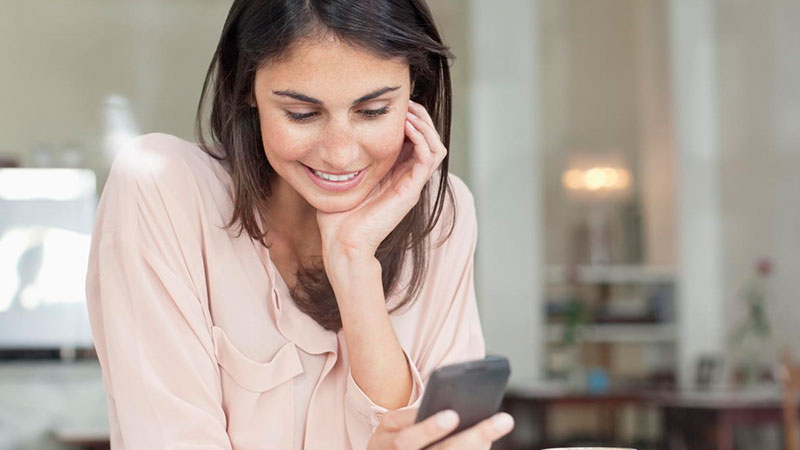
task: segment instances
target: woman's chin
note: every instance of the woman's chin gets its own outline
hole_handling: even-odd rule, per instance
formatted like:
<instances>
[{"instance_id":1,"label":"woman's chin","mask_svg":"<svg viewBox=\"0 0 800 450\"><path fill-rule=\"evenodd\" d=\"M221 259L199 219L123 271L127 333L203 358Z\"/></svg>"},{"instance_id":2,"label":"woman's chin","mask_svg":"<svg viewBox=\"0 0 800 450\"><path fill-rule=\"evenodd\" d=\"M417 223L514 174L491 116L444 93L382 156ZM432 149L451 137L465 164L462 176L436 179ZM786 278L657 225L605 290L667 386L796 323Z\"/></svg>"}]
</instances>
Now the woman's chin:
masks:
<instances>
[{"instance_id":1,"label":"woman's chin","mask_svg":"<svg viewBox=\"0 0 800 450\"><path fill-rule=\"evenodd\" d=\"M349 190L343 191L330 191L314 186L307 190L304 196L307 202L318 211L325 213L337 213L349 211L359 206L370 194L377 184L371 177L366 177L356 186Z\"/></svg>"},{"instance_id":2,"label":"woman's chin","mask_svg":"<svg viewBox=\"0 0 800 450\"><path fill-rule=\"evenodd\" d=\"M312 201L308 202L319 212L330 213L328 214L345 212L355 208L364 200L360 195L337 195L333 196L324 196L316 198Z\"/></svg>"}]
</instances>

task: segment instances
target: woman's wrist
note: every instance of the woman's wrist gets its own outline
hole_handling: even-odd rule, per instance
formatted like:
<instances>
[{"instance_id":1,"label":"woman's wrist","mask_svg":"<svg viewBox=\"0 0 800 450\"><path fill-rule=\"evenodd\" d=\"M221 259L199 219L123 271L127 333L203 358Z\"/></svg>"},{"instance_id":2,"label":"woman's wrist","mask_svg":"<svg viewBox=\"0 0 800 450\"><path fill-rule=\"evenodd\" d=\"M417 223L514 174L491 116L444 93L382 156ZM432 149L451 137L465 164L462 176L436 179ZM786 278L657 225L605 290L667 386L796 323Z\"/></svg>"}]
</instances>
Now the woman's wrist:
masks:
<instances>
[{"instance_id":1,"label":"woman's wrist","mask_svg":"<svg viewBox=\"0 0 800 450\"><path fill-rule=\"evenodd\" d=\"M342 260L346 264L361 264L376 258L374 258L377 248L360 243L348 243L334 237L327 237L323 235L322 240L323 258L328 262L338 261Z\"/></svg>"},{"instance_id":2,"label":"woman's wrist","mask_svg":"<svg viewBox=\"0 0 800 450\"><path fill-rule=\"evenodd\" d=\"M376 256L363 253L336 252L324 258L324 266L331 285L339 298L340 296L347 297L352 287L361 287L362 292L364 287L375 283L382 287L382 268Z\"/></svg>"}]
</instances>

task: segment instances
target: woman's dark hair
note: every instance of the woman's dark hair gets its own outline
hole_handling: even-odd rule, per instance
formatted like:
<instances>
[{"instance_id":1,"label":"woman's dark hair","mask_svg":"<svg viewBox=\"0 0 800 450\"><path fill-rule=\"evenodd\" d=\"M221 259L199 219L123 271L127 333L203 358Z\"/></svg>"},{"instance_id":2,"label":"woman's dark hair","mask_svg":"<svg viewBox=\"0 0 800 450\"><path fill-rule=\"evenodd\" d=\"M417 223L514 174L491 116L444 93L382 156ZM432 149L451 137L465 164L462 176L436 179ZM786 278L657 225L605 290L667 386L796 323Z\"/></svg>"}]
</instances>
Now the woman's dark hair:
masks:
<instances>
[{"instance_id":1,"label":"woman's dark hair","mask_svg":"<svg viewBox=\"0 0 800 450\"><path fill-rule=\"evenodd\" d=\"M239 222L239 236L243 230L266 247L267 230L260 230L259 223L267 223L264 210L272 191L270 182L276 174L266 157L261 136L258 110L252 106L255 73L260 67L287 56L293 44L303 39L330 35L343 42L386 58L403 58L409 65L412 90L411 98L428 109L445 147L449 148L451 113L450 51L442 42L429 9L423 0L234 0L205 79L196 119L197 139L205 152L221 162L231 175L234 191L234 211L226 229ZM449 157L445 157L440 167L435 199L430 209L430 180L423 189L418 202L380 245L375 255L382 267L382 284L387 300L396 290L405 289L405 297L389 312L393 312L412 301L420 289L427 267L428 236L440 219L446 195L455 208L452 190L447 178ZM320 262L297 270L297 284L291 291L297 306L326 329L338 332L342 327L338 305L323 266ZM412 254L413 269L407 286L397 286L408 250ZM204 134L204 114L209 98L211 102L209 119L210 137ZM453 222L445 238L452 234Z\"/></svg>"}]
</instances>

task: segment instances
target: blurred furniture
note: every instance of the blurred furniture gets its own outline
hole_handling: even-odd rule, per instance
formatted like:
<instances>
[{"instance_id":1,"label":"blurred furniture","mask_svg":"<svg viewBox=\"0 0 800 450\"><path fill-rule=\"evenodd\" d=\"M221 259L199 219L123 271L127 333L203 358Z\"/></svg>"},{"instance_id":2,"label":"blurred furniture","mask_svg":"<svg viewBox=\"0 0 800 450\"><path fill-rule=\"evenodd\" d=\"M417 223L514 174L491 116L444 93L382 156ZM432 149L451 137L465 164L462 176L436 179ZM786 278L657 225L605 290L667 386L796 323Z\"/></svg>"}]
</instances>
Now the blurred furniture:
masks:
<instances>
[{"instance_id":1,"label":"blurred furniture","mask_svg":"<svg viewBox=\"0 0 800 450\"><path fill-rule=\"evenodd\" d=\"M608 373L612 384L620 384L664 388L674 388L676 376L678 339L674 311L676 276L674 267L633 264L629 265L582 265L575 266L547 265L544 273L546 305L545 315L546 324L545 333L546 378L556 380L570 378L573 362L566 363L562 353L569 333L576 334L574 345L578 348L577 366L586 370L600 368ZM580 322L577 326L570 321L575 308L574 303L580 304Z\"/></svg>"},{"instance_id":2,"label":"blurred furniture","mask_svg":"<svg viewBox=\"0 0 800 450\"><path fill-rule=\"evenodd\" d=\"M737 428L750 427L767 424L780 424L783 416L784 402L780 392L776 390L774 392L720 391L711 391L680 393L669 396L663 396L658 400L663 422L663 437L662 450L735 450L734 432ZM796 413L797 402L792 405Z\"/></svg>"},{"instance_id":3,"label":"blurred furniture","mask_svg":"<svg viewBox=\"0 0 800 450\"><path fill-rule=\"evenodd\" d=\"M15 168L20 166L19 161L9 156L0 156L0 168Z\"/></svg>"},{"instance_id":4,"label":"blurred furniture","mask_svg":"<svg viewBox=\"0 0 800 450\"><path fill-rule=\"evenodd\" d=\"M63 426L55 429L53 432L58 442L82 449L87 450L110 450L109 432L107 428L94 428L71 426Z\"/></svg>"},{"instance_id":5,"label":"blurred furniture","mask_svg":"<svg viewBox=\"0 0 800 450\"><path fill-rule=\"evenodd\" d=\"M695 383L698 390L707 390L714 389L723 384L724 380L724 360L722 356L709 354L710 355L701 355L698 359L695 376Z\"/></svg>"},{"instance_id":6,"label":"blurred furniture","mask_svg":"<svg viewBox=\"0 0 800 450\"><path fill-rule=\"evenodd\" d=\"M96 360L76 360L71 362L54 360L18 360L0 362L0 449L6 450L19 449L75 450L79 447L66 443L80 434L86 436L90 430L95 437L103 433L108 434L107 396L103 388L101 367Z\"/></svg>"},{"instance_id":7,"label":"blurred furniture","mask_svg":"<svg viewBox=\"0 0 800 450\"><path fill-rule=\"evenodd\" d=\"M97 202L95 173L88 169L38 168L0 168L0 281L0 350L58 350L65 355L93 346L85 296L85 283L93 224Z\"/></svg>"},{"instance_id":8,"label":"blurred furniture","mask_svg":"<svg viewBox=\"0 0 800 450\"><path fill-rule=\"evenodd\" d=\"M631 445L637 448L656 448L663 450L731 450L748 447L736 446L735 432L739 429L753 429L765 425L781 426L786 414L783 409L794 410L794 421L797 416L797 395L787 402L777 388L770 391L733 391L717 390L682 392L654 390L620 390L610 389L607 393L595 394L562 389L548 385L514 383L508 387L501 409L510 413L518 420L515 429L497 448L509 449L536 449L554 446L574 445L574 442L558 442L549 432L554 408L566 406L593 408L599 416L602 429L591 440L602 445ZM636 408L636 434L631 437L635 442L622 442L616 420L623 408ZM660 432L648 433L645 411L653 411L661 420Z\"/></svg>"},{"instance_id":9,"label":"blurred furniture","mask_svg":"<svg viewBox=\"0 0 800 450\"><path fill-rule=\"evenodd\" d=\"M798 425L797 402L800 395L800 366L794 364L789 352L785 352L781 369L781 376L783 383L783 409L784 433L786 444L786 450L800 450L800 440L798 437Z\"/></svg>"},{"instance_id":10,"label":"blurred furniture","mask_svg":"<svg viewBox=\"0 0 800 450\"><path fill-rule=\"evenodd\" d=\"M532 383L527 385L523 383L516 383L507 389L501 409L513 415L518 423L513 432L497 447L504 449L537 449L549 447L558 447L575 444L575 442L561 442L549 433L553 413L556 408L569 406L596 410L601 428L600 433L592 438L592 445L624 445L638 444L648 439L645 435L647 424L637 422L635 430L643 435L634 436L635 443L629 442L620 442L617 420L621 411L625 408L638 408L636 416L638 422L646 419L646 414L639 413L646 408L653 409L662 394L654 391L628 390L610 390L604 393L592 393L560 388L551 383L543 384ZM524 425L533 426L533 430L524 430Z\"/></svg>"}]
</instances>

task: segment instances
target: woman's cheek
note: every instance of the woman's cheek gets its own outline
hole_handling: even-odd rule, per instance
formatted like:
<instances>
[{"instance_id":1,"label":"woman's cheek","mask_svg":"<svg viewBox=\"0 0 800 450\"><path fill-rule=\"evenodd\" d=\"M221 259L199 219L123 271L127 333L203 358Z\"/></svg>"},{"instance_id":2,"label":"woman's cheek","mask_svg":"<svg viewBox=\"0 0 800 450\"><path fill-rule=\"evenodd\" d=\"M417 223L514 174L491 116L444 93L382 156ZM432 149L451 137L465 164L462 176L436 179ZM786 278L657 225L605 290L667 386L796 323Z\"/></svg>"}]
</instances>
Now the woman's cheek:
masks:
<instances>
[{"instance_id":1,"label":"woman's cheek","mask_svg":"<svg viewBox=\"0 0 800 450\"><path fill-rule=\"evenodd\" d=\"M394 161L400 153L405 137L404 122L399 122L395 120L391 124L373 132L369 136L370 144L368 148L372 149L373 159L381 159Z\"/></svg>"},{"instance_id":2,"label":"woman's cheek","mask_svg":"<svg viewBox=\"0 0 800 450\"><path fill-rule=\"evenodd\" d=\"M286 159L294 159L303 156L305 149L309 148L310 144L313 140L313 136L309 136L307 132L303 132L299 130L294 130L290 127L274 126L266 126L262 123L262 134L265 147L270 149L275 153Z\"/></svg>"}]
</instances>

